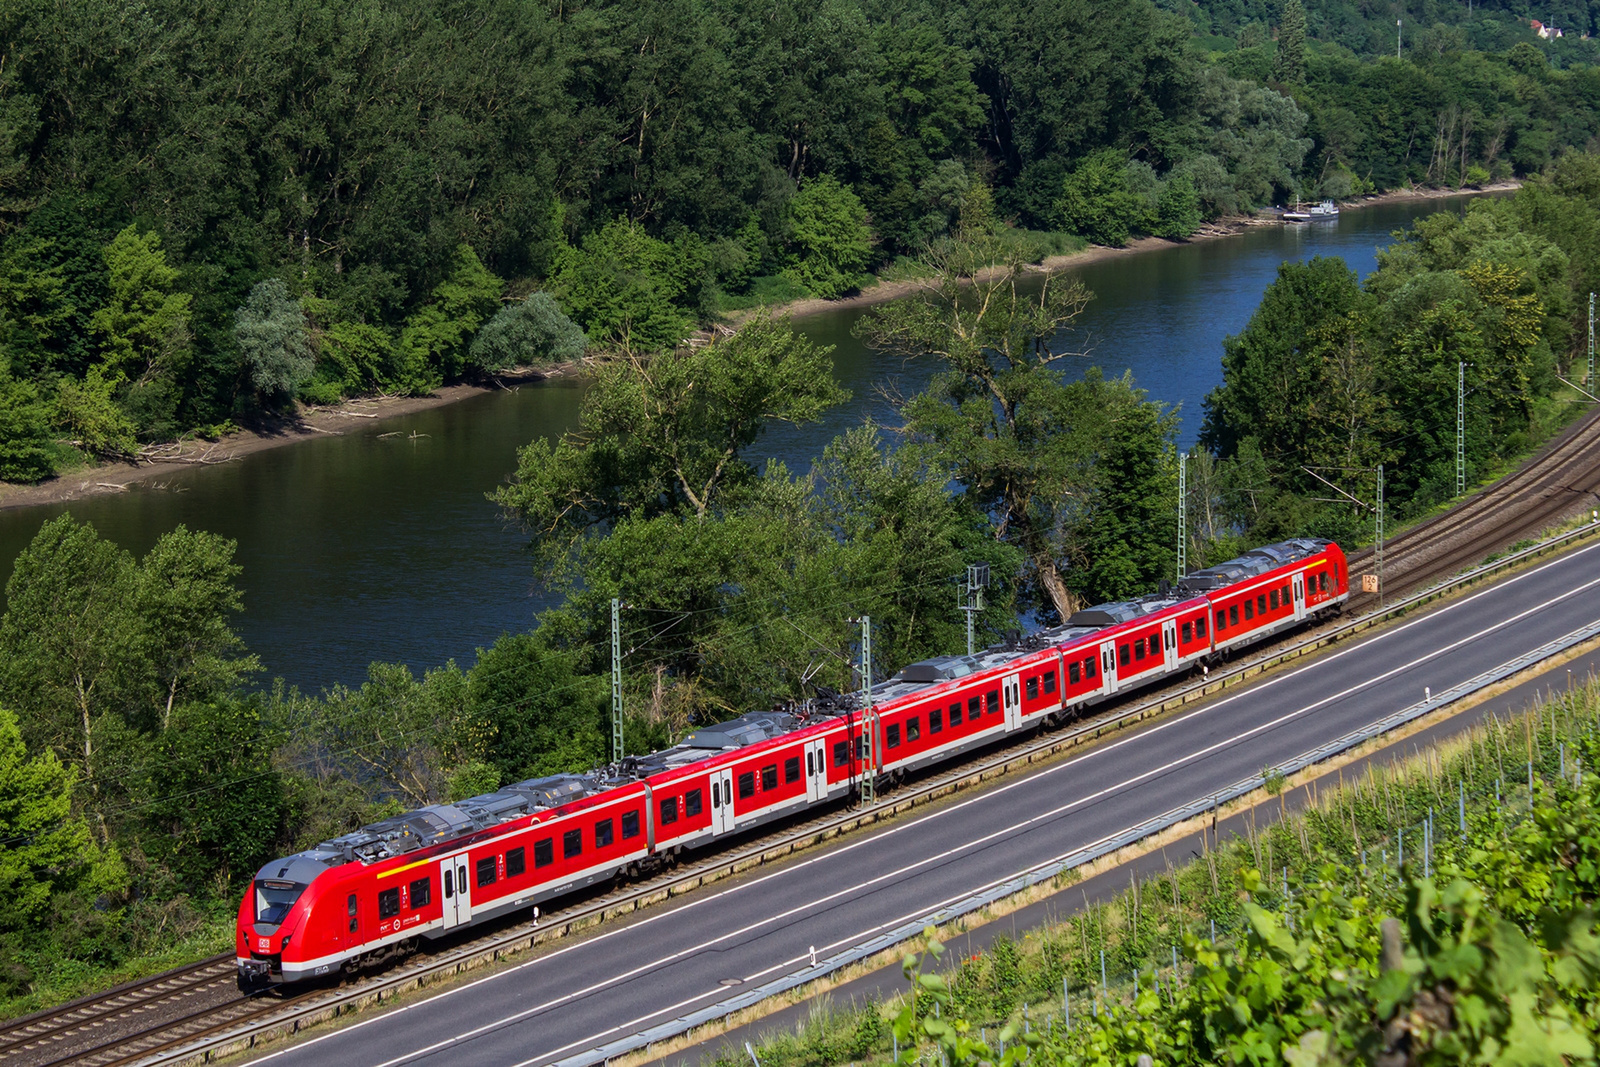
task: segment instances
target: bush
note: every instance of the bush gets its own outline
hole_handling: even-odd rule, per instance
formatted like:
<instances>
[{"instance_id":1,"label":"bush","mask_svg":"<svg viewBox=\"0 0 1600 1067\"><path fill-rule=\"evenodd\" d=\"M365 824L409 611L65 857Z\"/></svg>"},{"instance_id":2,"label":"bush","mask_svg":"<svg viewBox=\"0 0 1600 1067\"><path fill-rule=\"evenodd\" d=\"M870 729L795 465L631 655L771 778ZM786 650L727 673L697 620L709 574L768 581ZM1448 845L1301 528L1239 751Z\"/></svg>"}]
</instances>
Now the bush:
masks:
<instances>
[{"instance_id":1,"label":"bush","mask_svg":"<svg viewBox=\"0 0 1600 1067\"><path fill-rule=\"evenodd\" d=\"M583 332L563 311L547 292L535 292L521 303L501 308L474 338L469 353L468 366L480 373L491 374L514 366L566 362L581 358L589 342Z\"/></svg>"},{"instance_id":2,"label":"bush","mask_svg":"<svg viewBox=\"0 0 1600 1067\"><path fill-rule=\"evenodd\" d=\"M786 272L818 296L831 300L860 287L862 275L871 260L872 240L864 207L851 188L827 174L807 181L789 204L790 264Z\"/></svg>"},{"instance_id":3,"label":"bush","mask_svg":"<svg viewBox=\"0 0 1600 1067\"><path fill-rule=\"evenodd\" d=\"M271 278L255 284L247 300L235 313L234 336L241 352L242 366L254 390L268 400L279 401L292 396L311 379L315 366L313 343L308 331L304 312L281 279Z\"/></svg>"}]
</instances>

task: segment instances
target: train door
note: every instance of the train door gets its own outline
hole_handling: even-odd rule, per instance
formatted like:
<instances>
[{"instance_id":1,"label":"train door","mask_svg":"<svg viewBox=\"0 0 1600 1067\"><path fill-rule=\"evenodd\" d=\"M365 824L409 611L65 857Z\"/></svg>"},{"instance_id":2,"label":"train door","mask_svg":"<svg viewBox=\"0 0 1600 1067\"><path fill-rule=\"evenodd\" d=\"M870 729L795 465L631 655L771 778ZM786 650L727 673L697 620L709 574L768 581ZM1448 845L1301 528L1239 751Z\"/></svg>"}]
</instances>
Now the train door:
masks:
<instances>
[{"instance_id":1,"label":"train door","mask_svg":"<svg viewBox=\"0 0 1600 1067\"><path fill-rule=\"evenodd\" d=\"M735 824L733 802L733 778L731 768L711 771L710 780L712 815L712 831L715 836L733 830Z\"/></svg>"},{"instance_id":2,"label":"train door","mask_svg":"<svg viewBox=\"0 0 1600 1067\"><path fill-rule=\"evenodd\" d=\"M1292 576L1292 590L1294 613L1294 619L1298 621L1302 620L1306 613L1305 584L1306 574L1298 573Z\"/></svg>"},{"instance_id":3,"label":"train door","mask_svg":"<svg viewBox=\"0 0 1600 1067\"><path fill-rule=\"evenodd\" d=\"M1177 645L1177 622L1174 618L1163 622L1162 629L1162 640L1165 652L1165 670L1170 671L1176 670L1178 664L1179 652Z\"/></svg>"},{"instance_id":4,"label":"train door","mask_svg":"<svg viewBox=\"0 0 1600 1067\"><path fill-rule=\"evenodd\" d=\"M439 869L443 909L443 929L450 929L469 922L471 917L471 904L470 885L468 876L469 864L468 853L464 851L439 860Z\"/></svg>"},{"instance_id":5,"label":"train door","mask_svg":"<svg viewBox=\"0 0 1600 1067\"><path fill-rule=\"evenodd\" d=\"M1002 686L1002 700L1005 716L1005 725L1008 733L1021 728L1021 700L1020 696L1021 684L1019 675L1013 674L1005 676Z\"/></svg>"},{"instance_id":6,"label":"train door","mask_svg":"<svg viewBox=\"0 0 1600 1067\"><path fill-rule=\"evenodd\" d=\"M813 802L825 799L828 791L825 741L821 738L805 742L805 765L808 800Z\"/></svg>"},{"instance_id":7,"label":"train door","mask_svg":"<svg viewBox=\"0 0 1600 1067\"><path fill-rule=\"evenodd\" d=\"M1117 692L1118 688L1116 649L1114 641L1105 641L1100 646L1101 664L1104 693L1111 694Z\"/></svg>"}]
</instances>

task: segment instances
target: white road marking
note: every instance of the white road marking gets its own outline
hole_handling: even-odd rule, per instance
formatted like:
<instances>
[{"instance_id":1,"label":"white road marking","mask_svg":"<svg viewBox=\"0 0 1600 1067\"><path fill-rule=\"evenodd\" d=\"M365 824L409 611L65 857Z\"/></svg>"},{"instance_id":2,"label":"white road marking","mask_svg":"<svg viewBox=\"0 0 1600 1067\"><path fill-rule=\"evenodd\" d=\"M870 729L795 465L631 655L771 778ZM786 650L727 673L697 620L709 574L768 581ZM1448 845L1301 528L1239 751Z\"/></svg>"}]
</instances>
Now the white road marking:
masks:
<instances>
[{"instance_id":1,"label":"white road marking","mask_svg":"<svg viewBox=\"0 0 1600 1067\"><path fill-rule=\"evenodd\" d=\"M989 800L1050 775L1062 772L1133 742L1191 720L1397 635L1552 567L1600 548L1600 544L1561 557L1303 666L1252 686L1249 690L1213 702L962 801L759 877L751 881L703 896L420 1001L414 1002L261 1058L255 1063L297 1052L376 1022L390 1020L413 1008L434 1003L572 952L678 915L692 908L712 903L913 828L921 828L936 819ZM375 1067L394 1067L609 987L734 938L1078 808L1266 731L1337 700L1429 661L1599 585L1599 578L1564 592L1448 645L1435 648L1423 656L1370 679L1161 766L895 871L855 884L823 898L810 899L805 905L768 917L709 941L672 953L607 979L376 1065ZM519 1067L556 1058L562 1051L596 1043L594 1039L676 1010L724 991L721 986L517 1065ZM987 887L967 891L940 904L918 908L916 912L825 945L825 949L851 944ZM751 976L760 977L802 959L786 960ZM1010 873L989 884L994 885L1017 876Z\"/></svg>"}]
</instances>

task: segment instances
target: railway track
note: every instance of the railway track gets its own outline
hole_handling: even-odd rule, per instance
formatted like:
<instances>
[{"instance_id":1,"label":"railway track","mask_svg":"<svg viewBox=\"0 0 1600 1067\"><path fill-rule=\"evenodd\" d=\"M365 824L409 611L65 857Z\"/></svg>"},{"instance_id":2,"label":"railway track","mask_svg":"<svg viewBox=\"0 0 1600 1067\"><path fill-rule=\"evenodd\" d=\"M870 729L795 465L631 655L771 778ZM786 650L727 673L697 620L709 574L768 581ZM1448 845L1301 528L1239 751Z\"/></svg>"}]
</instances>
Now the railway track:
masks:
<instances>
[{"instance_id":1,"label":"railway track","mask_svg":"<svg viewBox=\"0 0 1600 1067\"><path fill-rule=\"evenodd\" d=\"M40 1067L65 1062L103 1064L113 1059L106 1046L120 1046L148 1030L152 1021L166 1027L178 1015L214 1012L218 1000L236 999L233 958L229 954L217 956L0 1024L0 1067Z\"/></svg>"},{"instance_id":2,"label":"railway track","mask_svg":"<svg viewBox=\"0 0 1600 1067\"><path fill-rule=\"evenodd\" d=\"M347 1000L365 984L383 984L383 979L353 982L353 988L323 988L291 997L239 995L235 987L231 953L0 1025L0 1067L121 1067L272 1015ZM1423 588L1454 574L1600 500L1600 411L1599 407L1575 423L1517 471L1446 512L1404 532L1385 546L1385 593L1391 595ZM588 898L543 917L546 929L612 911L630 899L652 898L727 863L721 855L685 871L667 872L642 883ZM452 960L487 952L532 928L524 921L491 928L470 941L449 944L434 955ZM774 843L819 832L839 819L833 810L740 844L737 853L757 853ZM996 758L991 751L940 773L936 778L959 777ZM1352 590L1351 608L1357 615L1377 606L1377 597ZM1374 561L1370 548L1351 555L1352 574L1370 571ZM388 972L437 968L439 960L427 954Z\"/></svg>"},{"instance_id":3,"label":"railway track","mask_svg":"<svg viewBox=\"0 0 1600 1067\"><path fill-rule=\"evenodd\" d=\"M1384 544L1384 594L1398 594L1428 586L1473 565L1527 537L1534 536L1577 511L1600 506L1600 409L1599 405L1560 434L1519 469L1439 515L1406 530ZM1371 573L1375 560L1370 547L1350 554L1351 574ZM1357 583L1352 582L1350 609L1358 614L1377 606L1378 596L1360 593Z\"/></svg>"}]
</instances>

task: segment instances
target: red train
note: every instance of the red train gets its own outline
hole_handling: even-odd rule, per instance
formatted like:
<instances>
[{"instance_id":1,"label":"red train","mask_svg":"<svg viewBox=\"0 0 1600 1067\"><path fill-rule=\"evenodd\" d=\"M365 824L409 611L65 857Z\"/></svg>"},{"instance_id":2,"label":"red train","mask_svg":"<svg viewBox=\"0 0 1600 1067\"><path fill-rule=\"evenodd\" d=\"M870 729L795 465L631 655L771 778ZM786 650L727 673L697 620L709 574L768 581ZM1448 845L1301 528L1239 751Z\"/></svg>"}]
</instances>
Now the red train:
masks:
<instances>
[{"instance_id":1,"label":"red train","mask_svg":"<svg viewBox=\"0 0 1600 1067\"><path fill-rule=\"evenodd\" d=\"M1054 723L1122 691L1159 681L1340 607L1349 595L1345 556L1331 541L1296 539L1256 549L1232 561L1189 574L1173 588L1135 600L1091 607L1019 644L913 663L875 689L870 706L856 695L812 701L793 711L753 713L700 730L670 749L590 772L523 781L455 804L433 805L388 819L263 866L239 907L236 943L239 984L245 990L352 969L411 951L417 943L617 876L643 873L716 839L854 793L865 775L891 779L1034 726Z\"/></svg>"}]
</instances>

